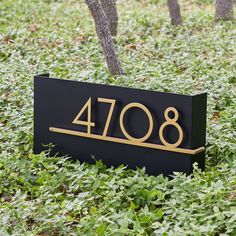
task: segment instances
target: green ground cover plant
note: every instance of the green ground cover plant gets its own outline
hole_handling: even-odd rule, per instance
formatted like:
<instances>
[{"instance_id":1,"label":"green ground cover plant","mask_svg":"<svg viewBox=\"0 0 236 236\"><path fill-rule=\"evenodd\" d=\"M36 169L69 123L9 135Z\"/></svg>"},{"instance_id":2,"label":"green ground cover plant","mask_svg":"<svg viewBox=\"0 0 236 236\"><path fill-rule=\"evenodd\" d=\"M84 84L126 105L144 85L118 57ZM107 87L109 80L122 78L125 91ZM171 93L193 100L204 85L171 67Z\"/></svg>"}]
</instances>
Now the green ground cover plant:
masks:
<instances>
[{"instance_id":1,"label":"green ground cover plant","mask_svg":"<svg viewBox=\"0 0 236 236\"><path fill-rule=\"evenodd\" d=\"M126 74L118 77L110 77L94 29L93 21L83 1L67 0L21 0L1 0L0 5L0 235L99 235L236 235L236 143L235 139L236 117L235 113L236 103L236 29L235 22L214 22L214 10L213 1L207 0L182 1L183 26L175 28L171 26L165 0L118 0L118 7L120 18L118 35L116 45ZM48 153L32 154L33 140L33 75L50 72L50 76L61 78L155 90L190 94L207 91L208 97L206 170L202 173L196 165L192 177L176 172L173 179L169 180L162 176L147 176L145 169L129 170L122 166L118 168L106 168L99 160L93 165L72 162L60 157L48 157Z\"/></svg>"}]
</instances>

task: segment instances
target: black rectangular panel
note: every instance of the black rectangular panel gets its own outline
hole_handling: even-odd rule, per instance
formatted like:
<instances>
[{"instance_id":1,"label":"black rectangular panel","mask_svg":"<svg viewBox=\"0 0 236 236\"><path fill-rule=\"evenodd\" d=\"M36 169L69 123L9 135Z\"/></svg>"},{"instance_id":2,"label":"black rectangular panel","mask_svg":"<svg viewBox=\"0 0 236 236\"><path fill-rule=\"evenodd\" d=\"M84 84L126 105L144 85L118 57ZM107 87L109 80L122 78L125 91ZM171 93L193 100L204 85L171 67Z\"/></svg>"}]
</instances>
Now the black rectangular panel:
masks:
<instances>
[{"instance_id":1,"label":"black rectangular panel","mask_svg":"<svg viewBox=\"0 0 236 236\"><path fill-rule=\"evenodd\" d=\"M120 87L73 81L49 78L49 75L35 76L34 85L34 152L39 153L47 149L46 145L50 143L55 144L51 154L60 153L82 161L93 163L93 155L97 160L101 159L106 165L116 167L123 164L133 169L146 166L147 173L156 175L161 173L169 175L177 171L184 172L188 174L192 173L192 164L197 161L200 167L204 170L206 123L206 93L191 96ZM91 119L89 124L89 109L91 113Z\"/></svg>"}]
</instances>

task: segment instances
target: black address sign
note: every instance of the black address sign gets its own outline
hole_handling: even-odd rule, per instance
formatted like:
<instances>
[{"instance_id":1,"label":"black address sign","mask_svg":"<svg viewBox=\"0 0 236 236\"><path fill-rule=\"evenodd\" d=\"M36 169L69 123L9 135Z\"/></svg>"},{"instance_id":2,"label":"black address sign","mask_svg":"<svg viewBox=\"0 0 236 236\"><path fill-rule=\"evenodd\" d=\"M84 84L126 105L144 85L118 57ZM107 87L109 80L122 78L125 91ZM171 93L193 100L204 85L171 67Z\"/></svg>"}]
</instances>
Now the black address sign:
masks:
<instances>
[{"instance_id":1,"label":"black address sign","mask_svg":"<svg viewBox=\"0 0 236 236\"><path fill-rule=\"evenodd\" d=\"M49 78L49 75L35 76L34 87L34 152L39 153L47 149L47 144L53 143L52 154L60 153L68 155L81 161L94 162L93 155L96 160L100 159L109 166L117 166L124 164L133 169L144 166L149 174L159 174L170 175L177 171L184 172L188 174L192 173L193 163L197 162L200 168L204 169L206 120L206 93L191 96L120 87L65 80Z\"/></svg>"}]
</instances>

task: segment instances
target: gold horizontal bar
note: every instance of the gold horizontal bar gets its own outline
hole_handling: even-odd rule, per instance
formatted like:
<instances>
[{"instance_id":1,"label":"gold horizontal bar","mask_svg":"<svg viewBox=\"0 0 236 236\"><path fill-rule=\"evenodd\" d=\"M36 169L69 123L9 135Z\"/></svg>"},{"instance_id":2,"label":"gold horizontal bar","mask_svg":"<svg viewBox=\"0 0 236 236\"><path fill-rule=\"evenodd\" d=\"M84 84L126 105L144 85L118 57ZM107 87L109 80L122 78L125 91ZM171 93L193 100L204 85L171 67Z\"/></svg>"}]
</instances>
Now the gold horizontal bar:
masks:
<instances>
[{"instance_id":1,"label":"gold horizontal bar","mask_svg":"<svg viewBox=\"0 0 236 236\"><path fill-rule=\"evenodd\" d=\"M189 154L197 154L203 151L206 148L202 147L192 150L190 149L179 148L175 148L169 147L162 145L149 143L139 142L134 142L126 139L122 139L113 137L99 135L86 133L82 132L65 129L53 127L51 127L48 129L52 132L54 132L64 134L77 136L89 138L99 140L108 141L112 142L125 144L143 147L149 148L162 150L180 153Z\"/></svg>"}]
</instances>

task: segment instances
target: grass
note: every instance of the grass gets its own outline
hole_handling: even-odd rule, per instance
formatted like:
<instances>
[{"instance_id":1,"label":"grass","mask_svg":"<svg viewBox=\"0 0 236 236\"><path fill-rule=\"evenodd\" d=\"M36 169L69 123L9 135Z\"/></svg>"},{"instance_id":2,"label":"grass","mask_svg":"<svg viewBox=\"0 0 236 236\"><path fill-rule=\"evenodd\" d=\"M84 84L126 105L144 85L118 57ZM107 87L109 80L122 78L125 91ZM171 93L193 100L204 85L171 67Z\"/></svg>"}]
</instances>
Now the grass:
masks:
<instances>
[{"instance_id":1,"label":"grass","mask_svg":"<svg viewBox=\"0 0 236 236\"><path fill-rule=\"evenodd\" d=\"M126 75L114 78L109 75L95 33L92 19L83 1L67 0L54 1L50 0L39 1L33 0L1 0L0 5L0 227L0 235L151 235L236 235L236 164L235 155L236 151L235 130L236 86L236 31L235 22L214 22L214 7L212 1L204 0L182 1L183 26L176 28L171 27L165 0L118 1L118 8L120 17L117 47ZM208 92L207 143L206 171L201 173L196 166L192 177L176 172L173 181L160 176L148 176L143 169L131 171L122 166L116 169L105 167L99 160L95 165L81 164L77 162L71 162L59 157L48 157L48 153L32 154L33 138L33 75L48 72L54 77L92 82L190 94L204 91Z\"/></svg>"}]
</instances>

